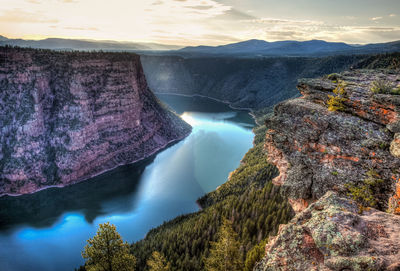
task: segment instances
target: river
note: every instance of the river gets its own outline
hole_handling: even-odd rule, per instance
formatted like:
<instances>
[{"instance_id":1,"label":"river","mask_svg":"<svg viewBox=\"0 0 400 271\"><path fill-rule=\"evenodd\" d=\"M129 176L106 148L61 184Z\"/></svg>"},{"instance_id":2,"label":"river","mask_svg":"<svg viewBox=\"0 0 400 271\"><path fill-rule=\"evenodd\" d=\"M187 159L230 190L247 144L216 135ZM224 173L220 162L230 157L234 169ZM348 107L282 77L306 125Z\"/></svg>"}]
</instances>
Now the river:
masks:
<instances>
[{"instance_id":1,"label":"river","mask_svg":"<svg viewBox=\"0 0 400 271\"><path fill-rule=\"evenodd\" d=\"M25 270L72 270L84 263L80 254L87 240L95 234L99 223L110 222L115 225L124 240L130 242L142 239L149 230L179 215L194 212L199 210L196 200L204 194L213 190L226 181L228 176L239 164L243 156L252 145L253 135L251 129L255 124L248 112L232 109L225 104L207 98L170 95L159 95L160 99L168 105L193 127L193 131L188 137L145 160L135 164L125 166L78 184L63 188L50 188L31 195L16 197L0 197L0 270L14 271Z\"/></svg>"}]
</instances>

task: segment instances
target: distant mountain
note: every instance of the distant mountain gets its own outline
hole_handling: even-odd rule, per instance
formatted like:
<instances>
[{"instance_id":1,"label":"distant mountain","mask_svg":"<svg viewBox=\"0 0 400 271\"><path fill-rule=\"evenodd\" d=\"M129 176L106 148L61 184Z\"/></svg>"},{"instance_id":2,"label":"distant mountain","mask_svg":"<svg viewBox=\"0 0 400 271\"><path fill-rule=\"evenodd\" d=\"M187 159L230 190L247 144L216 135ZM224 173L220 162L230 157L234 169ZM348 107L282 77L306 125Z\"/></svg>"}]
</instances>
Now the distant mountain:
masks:
<instances>
[{"instance_id":1,"label":"distant mountain","mask_svg":"<svg viewBox=\"0 0 400 271\"><path fill-rule=\"evenodd\" d=\"M182 48L181 46L159 44L155 43L141 43L127 42L109 41L105 40L101 41L91 40L64 39L60 38L49 38L41 40L8 39L0 35L0 45L9 45L23 47L28 47L45 49L68 50L105 50L112 51L131 50L135 51L148 50L176 50Z\"/></svg>"},{"instance_id":2,"label":"distant mountain","mask_svg":"<svg viewBox=\"0 0 400 271\"><path fill-rule=\"evenodd\" d=\"M328 42L320 40L300 41L285 41L269 42L261 40L250 40L242 42L218 46L208 46L186 47L179 50L178 52L185 54L196 54L219 55L281 55L293 55L297 56L302 55L328 55L342 53L349 53L353 54L362 53L375 53L400 51L400 41L387 43L361 45L351 45L344 43L332 42Z\"/></svg>"}]
</instances>

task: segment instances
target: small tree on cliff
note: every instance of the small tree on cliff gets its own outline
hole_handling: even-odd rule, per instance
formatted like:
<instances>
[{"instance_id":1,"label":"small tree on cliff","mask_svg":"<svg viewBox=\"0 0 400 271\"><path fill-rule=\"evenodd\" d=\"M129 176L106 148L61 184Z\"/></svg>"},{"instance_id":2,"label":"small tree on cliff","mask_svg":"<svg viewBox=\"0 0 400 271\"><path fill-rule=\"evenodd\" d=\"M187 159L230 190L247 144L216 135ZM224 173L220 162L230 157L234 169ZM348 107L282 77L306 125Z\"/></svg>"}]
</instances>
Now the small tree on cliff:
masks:
<instances>
[{"instance_id":1,"label":"small tree on cliff","mask_svg":"<svg viewBox=\"0 0 400 271\"><path fill-rule=\"evenodd\" d=\"M345 89L345 85L343 82L339 82L337 87L333 90L333 93L336 95L328 95L329 99L327 103L328 105L328 110L333 111L344 111L346 108L344 104L348 99L346 90Z\"/></svg>"},{"instance_id":2,"label":"small tree on cliff","mask_svg":"<svg viewBox=\"0 0 400 271\"><path fill-rule=\"evenodd\" d=\"M217 242L212 242L211 247L209 258L205 259L205 264L206 270L211 271L236 271L243 270L243 262L241 259L240 250L240 245L237 234L232 227L232 222L224 218L223 224L220 228L218 234L218 238Z\"/></svg>"},{"instance_id":3,"label":"small tree on cliff","mask_svg":"<svg viewBox=\"0 0 400 271\"><path fill-rule=\"evenodd\" d=\"M96 235L88 240L83 252L82 253L82 257L86 260L85 265L86 270L91 271L133 271L136 263L135 257L129 253L129 244L123 241L117 231L115 226L108 222L100 225Z\"/></svg>"},{"instance_id":4,"label":"small tree on cliff","mask_svg":"<svg viewBox=\"0 0 400 271\"><path fill-rule=\"evenodd\" d=\"M152 257L147 261L147 265L148 265L150 271L168 271L171 269L171 265L170 264L160 252L155 251L152 253Z\"/></svg>"}]
</instances>

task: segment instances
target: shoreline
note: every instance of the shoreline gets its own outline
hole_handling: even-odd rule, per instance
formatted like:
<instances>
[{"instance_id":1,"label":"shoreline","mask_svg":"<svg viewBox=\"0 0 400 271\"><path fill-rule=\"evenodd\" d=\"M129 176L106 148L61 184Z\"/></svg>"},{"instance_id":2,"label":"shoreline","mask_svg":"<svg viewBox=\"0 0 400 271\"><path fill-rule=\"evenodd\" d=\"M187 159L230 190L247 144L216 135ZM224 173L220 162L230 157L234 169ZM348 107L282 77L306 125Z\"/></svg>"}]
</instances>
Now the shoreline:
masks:
<instances>
[{"instance_id":1,"label":"shoreline","mask_svg":"<svg viewBox=\"0 0 400 271\"><path fill-rule=\"evenodd\" d=\"M34 194L41 191L52 188L62 188L77 184L93 178L114 170L120 167L133 164L138 163L154 155L155 155L171 146L181 141L191 134L192 130L192 127L189 132L175 139L169 141L165 144L160 147L156 148L155 150L144 157L130 162L125 163L121 163L111 168L107 169L104 170L97 173L70 183L63 185L54 185L43 187L32 192L20 194L15 194L5 193L1 195L0 194L0 198L8 196L11 197L15 197Z\"/></svg>"},{"instance_id":2,"label":"shoreline","mask_svg":"<svg viewBox=\"0 0 400 271\"><path fill-rule=\"evenodd\" d=\"M245 108L237 107L233 106L231 102L224 100L222 100L212 97L199 94L194 94L190 95L188 94L168 93L154 92L155 95L169 95L185 97L198 97L210 99L215 101L223 103L229 106L231 109L243 111L247 111L249 115L253 118L256 125L261 126L263 125L259 123L258 123L253 109L249 108Z\"/></svg>"}]
</instances>

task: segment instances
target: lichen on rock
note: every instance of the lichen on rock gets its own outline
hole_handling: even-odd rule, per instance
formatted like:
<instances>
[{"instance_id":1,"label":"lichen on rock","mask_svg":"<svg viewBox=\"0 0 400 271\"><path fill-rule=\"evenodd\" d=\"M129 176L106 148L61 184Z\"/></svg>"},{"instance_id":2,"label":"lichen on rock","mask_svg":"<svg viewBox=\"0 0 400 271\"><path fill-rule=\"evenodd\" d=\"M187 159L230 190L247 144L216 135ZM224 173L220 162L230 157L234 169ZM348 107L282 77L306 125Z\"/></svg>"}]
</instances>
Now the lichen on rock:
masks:
<instances>
[{"instance_id":1,"label":"lichen on rock","mask_svg":"<svg viewBox=\"0 0 400 271\"><path fill-rule=\"evenodd\" d=\"M298 270L351 270L355 271L372 270L388 270L400 262L400 245L398 241L400 237L400 217L382 212L371 208L360 214L357 203L346 198L339 197L337 193L329 192L316 202L312 204L304 211L296 215L294 219L280 228L278 235L267 244L266 251L266 257L253 269L257 271Z\"/></svg>"},{"instance_id":2,"label":"lichen on rock","mask_svg":"<svg viewBox=\"0 0 400 271\"><path fill-rule=\"evenodd\" d=\"M345 271L382 270L400 270L400 198L400 117L400 96L389 92L385 94L371 92L371 82L382 80L393 86L398 79L398 72L379 70L354 70L322 78L300 80L298 87L303 97L285 101L275 107L273 116L266 120L266 125L269 129L266 134L265 147L269 162L276 165L280 173L273 183L280 186L297 214L295 218L286 225L280 227L278 234L266 245L266 257L253 270L330 270ZM331 93L340 83L345 89L346 99L341 100L341 112L328 110Z\"/></svg>"},{"instance_id":3,"label":"lichen on rock","mask_svg":"<svg viewBox=\"0 0 400 271\"><path fill-rule=\"evenodd\" d=\"M340 76L342 84L346 90L347 96L342 112L329 112L327 103L330 94L338 84L326 77L318 79L304 79L300 81L298 87L303 95L303 97L286 101L276 106L272 117L266 120L266 125L269 129L266 136L265 148L268 153L269 161L277 166L280 171L280 176L275 180L276 184L282 185L283 191L290 199L295 209L301 211L307 204L300 206L299 202L312 202L331 190L344 194L348 192L346 188L348 184L360 185L367 177L369 171L373 170L378 173L383 182L380 188L380 193L376 195L379 209L386 210L389 206L389 198L395 194L396 182L400 177L400 166L398 136L393 133L397 128L400 105L400 96L387 94L375 94L370 91L370 82L379 78L386 81L397 80L397 76L390 73L386 74L381 71L356 71L344 72Z\"/></svg>"}]
</instances>

